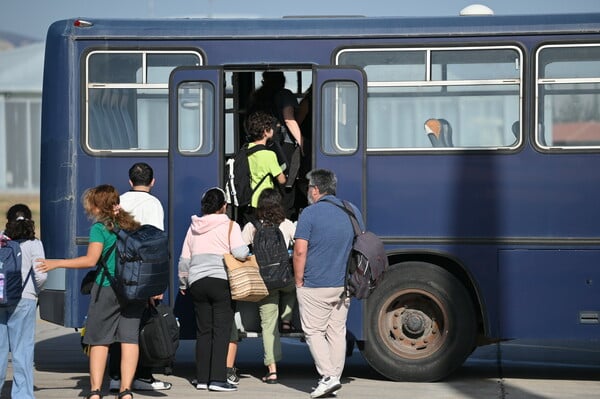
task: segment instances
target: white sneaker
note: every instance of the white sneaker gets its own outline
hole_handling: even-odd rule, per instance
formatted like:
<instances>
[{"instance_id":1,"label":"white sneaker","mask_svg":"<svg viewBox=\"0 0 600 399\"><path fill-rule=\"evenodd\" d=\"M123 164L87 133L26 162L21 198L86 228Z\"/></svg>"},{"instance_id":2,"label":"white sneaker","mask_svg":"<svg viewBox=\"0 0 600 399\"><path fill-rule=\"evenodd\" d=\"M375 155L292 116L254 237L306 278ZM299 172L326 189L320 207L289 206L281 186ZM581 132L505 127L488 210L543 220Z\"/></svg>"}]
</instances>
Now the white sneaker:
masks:
<instances>
[{"instance_id":1,"label":"white sneaker","mask_svg":"<svg viewBox=\"0 0 600 399\"><path fill-rule=\"evenodd\" d=\"M199 383L197 379L193 379L192 381L191 379L191 384L198 390L208 390L208 384L206 383Z\"/></svg>"},{"instance_id":2,"label":"white sneaker","mask_svg":"<svg viewBox=\"0 0 600 399\"><path fill-rule=\"evenodd\" d=\"M339 379L336 377L324 377L320 379L317 386L310 394L310 398L320 398L325 397L331 394L340 390L342 386Z\"/></svg>"},{"instance_id":3,"label":"white sneaker","mask_svg":"<svg viewBox=\"0 0 600 399\"><path fill-rule=\"evenodd\" d=\"M112 378L110 379L109 390L111 392L119 392L120 388L120 379L112 379Z\"/></svg>"},{"instance_id":4,"label":"white sneaker","mask_svg":"<svg viewBox=\"0 0 600 399\"><path fill-rule=\"evenodd\" d=\"M147 379L138 378L133 381L132 386L133 390L142 391L165 390L169 390L172 386L172 384L168 382L162 381L157 380L153 378Z\"/></svg>"}]
</instances>

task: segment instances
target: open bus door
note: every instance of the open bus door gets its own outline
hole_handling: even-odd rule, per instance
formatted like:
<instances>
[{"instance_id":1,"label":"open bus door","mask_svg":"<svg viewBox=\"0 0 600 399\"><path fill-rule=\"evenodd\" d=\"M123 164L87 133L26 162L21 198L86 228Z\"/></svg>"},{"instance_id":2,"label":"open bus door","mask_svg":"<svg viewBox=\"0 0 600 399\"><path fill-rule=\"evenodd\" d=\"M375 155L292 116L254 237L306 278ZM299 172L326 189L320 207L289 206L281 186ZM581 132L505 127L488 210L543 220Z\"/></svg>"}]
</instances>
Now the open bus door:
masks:
<instances>
[{"instance_id":1,"label":"open bus door","mask_svg":"<svg viewBox=\"0 0 600 399\"><path fill-rule=\"evenodd\" d=\"M181 67L174 70L170 76L169 87L169 199L168 219L171 257L174 264L171 286L174 294L170 301L175 307L175 313L179 318L182 338L195 336L193 317L194 313L191 299L179 294L178 285L177 264L191 215L199 214L201 194L209 188L222 185L223 125L223 71L219 68L193 67Z\"/></svg>"},{"instance_id":2,"label":"open bus door","mask_svg":"<svg viewBox=\"0 0 600 399\"><path fill-rule=\"evenodd\" d=\"M334 67L314 67L313 73L313 167L332 170L338 176L337 197L353 202L364 214L365 208L365 194L366 113L366 77L363 70L354 68Z\"/></svg>"},{"instance_id":3,"label":"open bus door","mask_svg":"<svg viewBox=\"0 0 600 399\"><path fill-rule=\"evenodd\" d=\"M367 80L363 70L349 67L314 67L313 75L313 167L331 170L337 175L337 197L350 201L358 207L366 219L366 133L366 110ZM362 340L363 330L362 322L363 316L362 303L357 301L350 307L347 325L348 329L357 339Z\"/></svg>"}]
</instances>

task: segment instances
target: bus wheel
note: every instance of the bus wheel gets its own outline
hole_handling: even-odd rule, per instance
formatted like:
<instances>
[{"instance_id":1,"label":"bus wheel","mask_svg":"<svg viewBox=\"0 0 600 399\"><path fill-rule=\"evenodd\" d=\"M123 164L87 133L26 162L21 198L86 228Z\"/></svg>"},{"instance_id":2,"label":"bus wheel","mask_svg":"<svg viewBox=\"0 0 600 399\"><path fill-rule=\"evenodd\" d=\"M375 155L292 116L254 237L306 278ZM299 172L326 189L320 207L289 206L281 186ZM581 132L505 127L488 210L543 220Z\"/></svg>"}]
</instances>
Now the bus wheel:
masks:
<instances>
[{"instance_id":1,"label":"bus wheel","mask_svg":"<svg viewBox=\"0 0 600 399\"><path fill-rule=\"evenodd\" d=\"M465 288L455 277L445 270L432 264L421 262L407 262L390 267L383 280L370 296L367 301L365 341L363 354L368 363L378 372L389 379L400 381L436 381L444 378L461 365L471 352L475 344L476 336L476 322L474 308L469 295Z\"/></svg>"}]
</instances>

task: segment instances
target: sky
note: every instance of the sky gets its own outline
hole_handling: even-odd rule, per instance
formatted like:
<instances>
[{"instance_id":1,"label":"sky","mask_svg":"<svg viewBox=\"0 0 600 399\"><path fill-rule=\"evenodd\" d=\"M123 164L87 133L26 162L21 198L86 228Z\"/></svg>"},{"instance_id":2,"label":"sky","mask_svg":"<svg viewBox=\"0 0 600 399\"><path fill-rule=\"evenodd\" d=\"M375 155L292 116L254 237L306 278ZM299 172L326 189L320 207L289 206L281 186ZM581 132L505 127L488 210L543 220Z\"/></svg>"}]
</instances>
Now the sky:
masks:
<instances>
[{"instance_id":1,"label":"sky","mask_svg":"<svg viewBox=\"0 0 600 399\"><path fill-rule=\"evenodd\" d=\"M476 3L483 4L491 8L496 15L539 14L559 14L600 12L600 0L410 0L371 0L365 1L347 0L177 0L0 0L0 31L19 34L35 39L44 40L49 25L56 20L78 17L83 18L136 18L211 17L222 18L233 17L252 18L261 17L276 18L293 15L352 15L375 16L444 16L457 15L463 7Z\"/></svg>"}]
</instances>

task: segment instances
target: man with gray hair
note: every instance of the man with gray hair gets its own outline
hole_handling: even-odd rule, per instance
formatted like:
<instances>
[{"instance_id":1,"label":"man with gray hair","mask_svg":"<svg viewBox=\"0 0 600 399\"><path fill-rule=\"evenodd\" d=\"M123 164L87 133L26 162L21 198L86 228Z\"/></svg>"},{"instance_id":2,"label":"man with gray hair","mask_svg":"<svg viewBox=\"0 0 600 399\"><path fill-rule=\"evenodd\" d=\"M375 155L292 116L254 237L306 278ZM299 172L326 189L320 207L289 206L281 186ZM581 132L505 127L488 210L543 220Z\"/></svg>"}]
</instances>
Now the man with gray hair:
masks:
<instances>
[{"instance_id":1,"label":"man with gray hair","mask_svg":"<svg viewBox=\"0 0 600 399\"><path fill-rule=\"evenodd\" d=\"M335 174L329 170L317 169L308 173L308 200L310 205L299 216L295 237L293 266L302 328L317 370L321 376L317 386L310 394L311 398L325 397L341 389L340 378L344 367L346 351L346 322L350 301L344 292L348 257L352 247L354 236L353 227L347 214L343 209L343 202L335 196L337 181ZM355 205L350 204L358 220L362 225L362 215Z\"/></svg>"}]
</instances>

